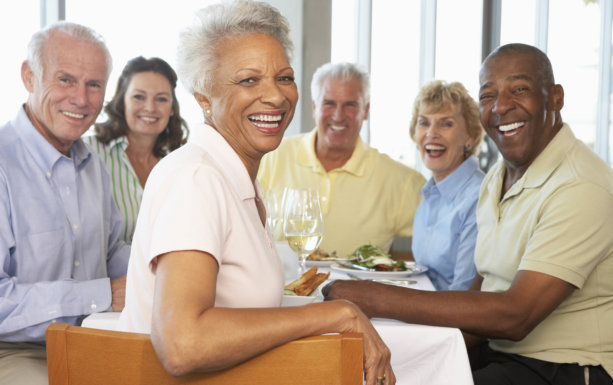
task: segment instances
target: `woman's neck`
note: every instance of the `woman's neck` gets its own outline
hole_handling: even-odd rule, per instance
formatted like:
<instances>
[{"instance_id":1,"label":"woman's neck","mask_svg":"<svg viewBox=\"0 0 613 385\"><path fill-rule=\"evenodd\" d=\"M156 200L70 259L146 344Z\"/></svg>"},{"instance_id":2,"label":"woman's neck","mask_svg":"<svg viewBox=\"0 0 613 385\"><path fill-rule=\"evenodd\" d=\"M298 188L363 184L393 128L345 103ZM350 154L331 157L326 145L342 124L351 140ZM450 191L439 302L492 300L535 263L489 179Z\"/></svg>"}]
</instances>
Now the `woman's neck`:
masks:
<instances>
[{"instance_id":1,"label":"woman's neck","mask_svg":"<svg viewBox=\"0 0 613 385\"><path fill-rule=\"evenodd\" d=\"M134 138L128 137L128 146L126 149L126 153L141 185L144 187L150 173L154 166L159 162L160 158L154 155L153 152L155 141L134 140Z\"/></svg>"}]
</instances>

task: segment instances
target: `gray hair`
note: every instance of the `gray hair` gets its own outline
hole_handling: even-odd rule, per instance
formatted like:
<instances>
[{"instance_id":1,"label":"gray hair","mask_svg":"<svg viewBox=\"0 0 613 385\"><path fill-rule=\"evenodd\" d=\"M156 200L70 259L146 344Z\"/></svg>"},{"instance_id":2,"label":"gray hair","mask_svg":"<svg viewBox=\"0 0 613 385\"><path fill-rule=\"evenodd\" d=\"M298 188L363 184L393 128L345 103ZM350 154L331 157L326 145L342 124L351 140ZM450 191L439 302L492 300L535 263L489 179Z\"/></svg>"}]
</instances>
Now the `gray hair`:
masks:
<instances>
[{"instance_id":1,"label":"gray hair","mask_svg":"<svg viewBox=\"0 0 613 385\"><path fill-rule=\"evenodd\" d=\"M369 74L357 64L348 62L341 62L339 63L326 63L318 68L313 75L311 83L311 97L314 102L321 94L321 89L325 80L332 79L347 81L354 79L356 79L360 82L362 90L362 94L365 104L370 103L370 83Z\"/></svg>"},{"instance_id":2,"label":"gray hair","mask_svg":"<svg viewBox=\"0 0 613 385\"><path fill-rule=\"evenodd\" d=\"M293 53L293 44L289 36L289 24L286 18L275 8L269 4L264 2L244 0L211 5L197 11L193 24L180 33L177 51L177 72L184 86L192 93L200 93L206 95L211 88L213 81L213 71L216 66L216 49L222 48L222 42L225 38L257 34L267 34L276 39L281 45L288 60L291 61Z\"/></svg>"},{"instance_id":3,"label":"gray hair","mask_svg":"<svg viewBox=\"0 0 613 385\"><path fill-rule=\"evenodd\" d=\"M27 54L27 62L30 68L38 79L42 79L43 73L42 58L44 50L46 44L54 33L63 33L81 41L96 44L103 52L105 57L107 70L106 75L107 80L112 70L112 58L110 53L102 36L92 29L82 25L70 22L62 21L50 25L34 33L28 45Z\"/></svg>"}]
</instances>

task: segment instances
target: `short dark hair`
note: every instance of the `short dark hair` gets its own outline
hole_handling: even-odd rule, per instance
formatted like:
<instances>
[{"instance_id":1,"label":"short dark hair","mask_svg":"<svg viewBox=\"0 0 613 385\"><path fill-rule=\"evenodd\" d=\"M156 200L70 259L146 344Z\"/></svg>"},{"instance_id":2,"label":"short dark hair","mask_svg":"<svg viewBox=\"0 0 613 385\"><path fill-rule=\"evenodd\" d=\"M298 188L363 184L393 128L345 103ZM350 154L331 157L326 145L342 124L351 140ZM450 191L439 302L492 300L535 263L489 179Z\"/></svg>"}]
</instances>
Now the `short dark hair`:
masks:
<instances>
[{"instance_id":1,"label":"short dark hair","mask_svg":"<svg viewBox=\"0 0 613 385\"><path fill-rule=\"evenodd\" d=\"M545 86L550 86L555 84L555 81L551 62L545 53L536 47L530 45L519 43L512 43L500 46L489 54L484 61L485 64L491 58L504 54L510 54L514 53L527 54L531 56L536 60L541 71L541 75Z\"/></svg>"},{"instance_id":2,"label":"short dark hair","mask_svg":"<svg viewBox=\"0 0 613 385\"><path fill-rule=\"evenodd\" d=\"M125 114L125 106L124 97L131 80L134 74L146 72L154 72L167 78L171 86L172 98L172 114L169 119L168 126L157 138L153 151L154 155L160 158L184 144L189 133L186 122L181 118L179 106L175 91L177 80L177 75L170 65L162 59L155 57L147 59L140 56L130 60L124 68L118 80L116 91L110 102L105 106L104 111L107 117L107 121L95 125L96 138L103 144L107 144L112 140L126 135L128 129Z\"/></svg>"}]
</instances>

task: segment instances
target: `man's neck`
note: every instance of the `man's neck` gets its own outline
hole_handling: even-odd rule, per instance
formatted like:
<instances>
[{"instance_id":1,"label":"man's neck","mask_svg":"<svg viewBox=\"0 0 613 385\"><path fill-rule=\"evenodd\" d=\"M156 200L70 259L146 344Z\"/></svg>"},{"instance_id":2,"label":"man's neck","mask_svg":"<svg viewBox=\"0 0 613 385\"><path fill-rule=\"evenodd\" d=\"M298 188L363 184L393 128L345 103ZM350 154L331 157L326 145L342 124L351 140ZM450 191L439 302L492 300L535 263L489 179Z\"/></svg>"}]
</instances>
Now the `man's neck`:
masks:
<instances>
[{"instance_id":1,"label":"man's neck","mask_svg":"<svg viewBox=\"0 0 613 385\"><path fill-rule=\"evenodd\" d=\"M318 148L316 144L315 149L316 155L318 159L326 171L327 172L331 171L331 170L343 167L351 157L354 151L340 150L335 150L322 148Z\"/></svg>"},{"instance_id":2,"label":"man's neck","mask_svg":"<svg viewBox=\"0 0 613 385\"><path fill-rule=\"evenodd\" d=\"M73 143L62 143L58 140L54 139L49 133L42 123L35 118L29 107L27 102L25 105L25 111L28 118L37 131L55 148L61 153L67 157L70 157L70 149Z\"/></svg>"},{"instance_id":3,"label":"man's neck","mask_svg":"<svg viewBox=\"0 0 613 385\"><path fill-rule=\"evenodd\" d=\"M506 193L524 174L527 169L520 169L510 168L507 163L505 173L503 178L502 189L500 197L500 200L502 200Z\"/></svg>"}]
</instances>

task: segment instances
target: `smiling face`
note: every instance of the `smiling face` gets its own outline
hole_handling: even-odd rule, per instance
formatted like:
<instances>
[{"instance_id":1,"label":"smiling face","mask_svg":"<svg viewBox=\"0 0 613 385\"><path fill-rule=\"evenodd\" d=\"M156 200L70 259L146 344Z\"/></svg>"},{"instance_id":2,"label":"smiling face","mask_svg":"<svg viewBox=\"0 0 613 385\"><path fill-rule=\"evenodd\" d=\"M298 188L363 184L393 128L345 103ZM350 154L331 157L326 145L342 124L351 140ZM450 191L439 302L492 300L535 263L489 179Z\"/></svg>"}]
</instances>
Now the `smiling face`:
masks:
<instances>
[{"instance_id":1,"label":"smiling face","mask_svg":"<svg viewBox=\"0 0 613 385\"><path fill-rule=\"evenodd\" d=\"M432 173L435 182L439 182L460 166L465 159L465 148L472 146L473 141L469 136L465 119L462 114L459 105L453 105L448 109L436 112L428 112L428 108L420 107L415 129L415 138L423 163Z\"/></svg>"},{"instance_id":2,"label":"smiling face","mask_svg":"<svg viewBox=\"0 0 613 385\"><path fill-rule=\"evenodd\" d=\"M509 168L517 170L522 174L553 138L562 126L559 111L563 104L563 91L560 85L547 84L542 67L534 55L527 52L507 52L492 57L486 60L480 72L480 82L479 105L482 124L490 137L496 144Z\"/></svg>"},{"instance_id":3,"label":"smiling face","mask_svg":"<svg viewBox=\"0 0 613 385\"><path fill-rule=\"evenodd\" d=\"M256 170L262 156L278 147L285 131L292 119L298 98L297 88L294 79L294 73L279 42L269 35L258 34L227 38L220 45L217 58L210 95L195 94L196 98L206 114L206 121L220 133L237 153L249 170L255 166Z\"/></svg>"},{"instance_id":4,"label":"smiling face","mask_svg":"<svg viewBox=\"0 0 613 385\"><path fill-rule=\"evenodd\" d=\"M173 101L172 96L172 89L170 83L166 77L158 73L149 71L145 72L136 73L132 76L124 96L125 114L126 121L129 129L127 135L129 139L139 136L149 136L156 138L167 127L170 117L173 113L172 106Z\"/></svg>"},{"instance_id":5,"label":"smiling face","mask_svg":"<svg viewBox=\"0 0 613 385\"><path fill-rule=\"evenodd\" d=\"M355 148L363 121L368 118L369 106L364 99L362 87L358 79L339 79L329 78L323 81L320 95L312 102L313 116L317 124L317 149L325 151L337 151L346 152L350 155Z\"/></svg>"},{"instance_id":6,"label":"smiling face","mask_svg":"<svg viewBox=\"0 0 613 385\"><path fill-rule=\"evenodd\" d=\"M78 40L64 33L54 32L45 46L42 57L43 78L38 80L26 62L22 66L22 79L26 88L30 92L26 106L28 116L38 131L61 153L68 155L71 146L95 121L102 108L105 92L107 77L106 59L103 50L95 44Z\"/></svg>"}]
</instances>

